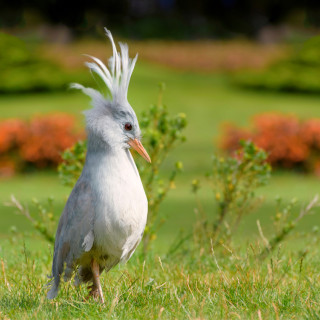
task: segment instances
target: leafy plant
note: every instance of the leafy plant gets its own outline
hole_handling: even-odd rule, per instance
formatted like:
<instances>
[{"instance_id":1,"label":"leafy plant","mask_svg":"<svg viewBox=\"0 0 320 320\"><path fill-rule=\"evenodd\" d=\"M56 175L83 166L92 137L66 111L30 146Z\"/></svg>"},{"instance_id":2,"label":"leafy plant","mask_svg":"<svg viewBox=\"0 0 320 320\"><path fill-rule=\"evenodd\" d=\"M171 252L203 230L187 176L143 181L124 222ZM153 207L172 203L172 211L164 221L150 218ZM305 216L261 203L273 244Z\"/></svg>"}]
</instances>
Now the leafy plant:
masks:
<instances>
[{"instance_id":1,"label":"leafy plant","mask_svg":"<svg viewBox=\"0 0 320 320\"><path fill-rule=\"evenodd\" d=\"M151 164L147 164L141 157L137 157L135 153L133 153L143 182L148 200L148 219L143 240L144 254L148 251L151 243L156 237L156 233L164 221L159 214L160 205L164 200L170 190L175 187L175 183L176 175L183 169L183 164L179 161L175 163L168 177L164 177L162 166L168 155L175 147L186 140L183 131L187 125L186 116L182 113L173 116L169 115L166 107L162 102L162 98L164 85L160 85L160 90L157 104L151 105L149 109L143 112L140 118L140 125L142 133L144 145L152 160ZM85 160L86 146L86 142L78 142L72 147L64 152L62 156L63 161L59 167L59 174L64 184L71 186L76 182L81 173Z\"/></svg>"},{"instance_id":2,"label":"leafy plant","mask_svg":"<svg viewBox=\"0 0 320 320\"><path fill-rule=\"evenodd\" d=\"M159 209L160 205L167 195L170 189L175 187L174 183L177 173L183 169L183 165L181 161L176 162L171 171L170 175L165 180L161 174L161 168L169 153L180 143L185 141L185 137L183 131L187 124L186 115L181 113L174 116L169 115L166 107L162 102L162 97L164 86L160 84L160 89L158 103L152 106L146 111L142 113L140 125L146 146L152 160L151 165L147 165L139 159L137 161L139 170L144 183L145 188L148 200L148 220L147 225L143 239L144 252L146 253L149 248L151 241L155 239L157 231L163 222L159 218Z\"/></svg>"},{"instance_id":3,"label":"leafy plant","mask_svg":"<svg viewBox=\"0 0 320 320\"><path fill-rule=\"evenodd\" d=\"M192 181L192 190L195 195L198 204L197 208L198 220L194 232L195 241L201 245L208 244L211 238L213 248L220 244L227 243L232 237L236 230L243 216L249 213L255 208L259 201L255 194L257 188L267 184L270 177L271 166L266 162L267 154L264 150L257 148L251 141L241 141L242 148L236 152L234 157L221 157L213 156L211 170L207 175L207 179L212 190L217 204L217 211L213 215L213 223L211 218L203 209L198 197L198 193L200 186L199 180Z\"/></svg>"},{"instance_id":4,"label":"leafy plant","mask_svg":"<svg viewBox=\"0 0 320 320\"><path fill-rule=\"evenodd\" d=\"M62 161L58 168L59 176L63 184L67 186L74 186L81 174L85 160L87 145L86 141L79 140L72 147L65 150L62 154Z\"/></svg>"},{"instance_id":5,"label":"leafy plant","mask_svg":"<svg viewBox=\"0 0 320 320\"><path fill-rule=\"evenodd\" d=\"M17 213L27 218L31 223L33 227L43 238L45 240L54 245L55 237L55 232L57 224L57 220L53 213L53 203L54 199L50 196L47 200L47 203L45 204L40 203L37 199L33 199L32 202L34 206L34 209L31 214L29 210L26 206L23 206L12 194L10 201L5 204L16 209L17 209Z\"/></svg>"},{"instance_id":6,"label":"leafy plant","mask_svg":"<svg viewBox=\"0 0 320 320\"><path fill-rule=\"evenodd\" d=\"M276 213L273 218L274 226L272 234L267 238L264 234L259 219L257 222L258 229L261 237L263 241L264 247L260 254L260 258L263 259L267 257L269 253L275 250L279 244L285 240L303 218L311 213L315 207L319 207L319 197L317 194L307 205L302 208L298 214L296 214L296 207L297 201L294 197L288 204L284 204L282 199L279 197L276 199L277 203Z\"/></svg>"}]
</instances>

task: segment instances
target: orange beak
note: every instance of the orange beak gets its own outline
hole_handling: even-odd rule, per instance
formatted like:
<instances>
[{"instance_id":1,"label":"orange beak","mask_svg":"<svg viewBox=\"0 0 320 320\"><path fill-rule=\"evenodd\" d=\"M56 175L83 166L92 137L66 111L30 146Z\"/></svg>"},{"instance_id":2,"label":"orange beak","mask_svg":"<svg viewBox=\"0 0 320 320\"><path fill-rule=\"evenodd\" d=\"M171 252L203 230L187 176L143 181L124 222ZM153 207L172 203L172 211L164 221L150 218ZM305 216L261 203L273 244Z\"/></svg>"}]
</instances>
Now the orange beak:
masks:
<instances>
[{"instance_id":1,"label":"orange beak","mask_svg":"<svg viewBox=\"0 0 320 320\"><path fill-rule=\"evenodd\" d=\"M151 160L147 152L141 143L138 139L130 139L128 143L131 147L137 151L144 159L150 163L151 163Z\"/></svg>"}]
</instances>

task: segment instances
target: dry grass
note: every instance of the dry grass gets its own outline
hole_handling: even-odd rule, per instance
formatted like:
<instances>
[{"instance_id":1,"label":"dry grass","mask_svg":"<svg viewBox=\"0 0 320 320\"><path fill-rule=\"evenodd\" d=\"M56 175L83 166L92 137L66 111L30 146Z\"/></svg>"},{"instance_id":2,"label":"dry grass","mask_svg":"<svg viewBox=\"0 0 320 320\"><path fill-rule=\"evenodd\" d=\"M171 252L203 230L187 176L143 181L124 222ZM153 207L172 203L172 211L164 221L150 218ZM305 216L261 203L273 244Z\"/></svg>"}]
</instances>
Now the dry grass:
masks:
<instances>
[{"instance_id":1,"label":"dry grass","mask_svg":"<svg viewBox=\"0 0 320 320\"><path fill-rule=\"evenodd\" d=\"M172 68L182 70L204 72L214 72L235 71L243 69L260 69L265 67L275 60L278 59L286 54L286 47L281 45L265 45L244 41L180 41L128 41L131 54L138 52L140 59ZM84 40L66 45L52 44L46 44L41 49L44 54L49 57L60 62L65 68L77 68L81 67L86 59L83 55L85 53L105 59L111 55L111 47L104 41Z\"/></svg>"}]
</instances>

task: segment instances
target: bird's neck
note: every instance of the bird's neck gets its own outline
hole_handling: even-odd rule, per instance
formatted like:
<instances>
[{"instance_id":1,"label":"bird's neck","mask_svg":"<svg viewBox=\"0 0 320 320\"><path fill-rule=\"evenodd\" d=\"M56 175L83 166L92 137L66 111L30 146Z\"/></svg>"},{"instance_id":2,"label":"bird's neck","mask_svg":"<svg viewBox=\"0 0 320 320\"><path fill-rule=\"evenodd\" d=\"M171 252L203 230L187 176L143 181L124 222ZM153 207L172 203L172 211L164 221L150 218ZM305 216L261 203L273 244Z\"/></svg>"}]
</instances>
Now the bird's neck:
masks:
<instances>
[{"instance_id":1,"label":"bird's neck","mask_svg":"<svg viewBox=\"0 0 320 320\"><path fill-rule=\"evenodd\" d=\"M136 166L129 150L130 149L125 149L120 146L113 146L109 145L99 138L95 136L88 135L88 143L86 159L85 164L85 170L92 173L98 171L112 170L112 172L120 172L132 171L139 176Z\"/></svg>"},{"instance_id":2,"label":"bird's neck","mask_svg":"<svg viewBox=\"0 0 320 320\"><path fill-rule=\"evenodd\" d=\"M87 154L100 153L105 153L112 152L114 148L115 147L113 147L105 142L105 141L98 136L91 132L88 132L88 136L87 141L88 139L87 146Z\"/></svg>"}]
</instances>

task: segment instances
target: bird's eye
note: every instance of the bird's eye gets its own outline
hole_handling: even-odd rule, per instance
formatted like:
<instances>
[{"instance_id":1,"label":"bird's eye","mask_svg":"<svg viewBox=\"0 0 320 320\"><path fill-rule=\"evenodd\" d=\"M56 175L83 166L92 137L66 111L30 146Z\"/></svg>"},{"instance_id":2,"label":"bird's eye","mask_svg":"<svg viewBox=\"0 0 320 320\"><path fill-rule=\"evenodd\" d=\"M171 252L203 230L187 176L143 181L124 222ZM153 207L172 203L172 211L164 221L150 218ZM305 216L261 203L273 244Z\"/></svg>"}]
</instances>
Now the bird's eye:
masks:
<instances>
[{"instance_id":1,"label":"bird's eye","mask_svg":"<svg viewBox=\"0 0 320 320\"><path fill-rule=\"evenodd\" d=\"M125 123L124 127L126 131L131 131L132 129L132 124L130 123Z\"/></svg>"}]
</instances>

